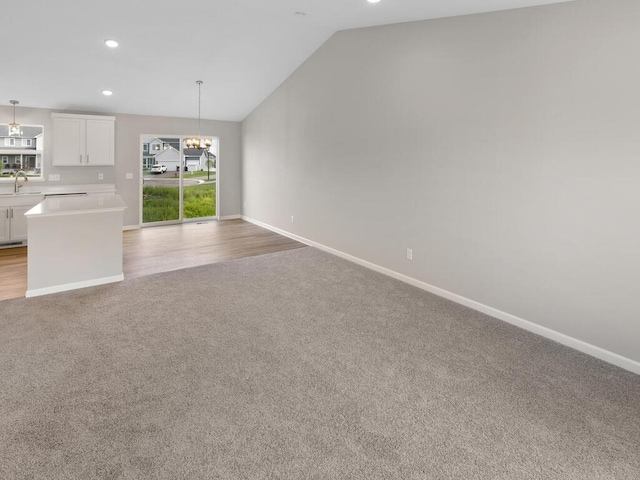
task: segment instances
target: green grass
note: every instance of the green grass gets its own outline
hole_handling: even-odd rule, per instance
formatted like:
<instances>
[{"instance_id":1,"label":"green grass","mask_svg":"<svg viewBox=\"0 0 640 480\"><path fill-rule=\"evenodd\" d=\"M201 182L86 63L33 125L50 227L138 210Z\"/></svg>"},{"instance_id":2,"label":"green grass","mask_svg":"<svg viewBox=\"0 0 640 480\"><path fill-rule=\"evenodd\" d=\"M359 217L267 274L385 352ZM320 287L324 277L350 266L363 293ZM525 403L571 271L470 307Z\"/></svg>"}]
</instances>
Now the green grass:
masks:
<instances>
[{"instance_id":1,"label":"green grass","mask_svg":"<svg viewBox=\"0 0 640 480\"><path fill-rule=\"evenodd\" d=\"M179 189L175 187L153 186L143 186L143 222L145 223L172 220L177 220L179 217Z\"/></svg>"},{"instance_id":2,"label":"green grass","mask_svg":"<svg viewBox=\"0 0 640 480\"><path fill-rule=\"evenodd\" d=\"M179 219L179 188L175 187L159 186L143 186L143 223L166 221ZM216 216L216 187L215 183L210 183L184 187L184 218L196 218L212 216Z\"/></svg>"},{"instance_id":3,"label":"green grass","mask_svg":"<svg viewBox=\"0 0 640 480\"><path fill-rule=\"evenodd\" d=\"M196 218L212 216L216 215L216 183L210 183L184 187L184 218Z\"/></svg>"}]
</instances>

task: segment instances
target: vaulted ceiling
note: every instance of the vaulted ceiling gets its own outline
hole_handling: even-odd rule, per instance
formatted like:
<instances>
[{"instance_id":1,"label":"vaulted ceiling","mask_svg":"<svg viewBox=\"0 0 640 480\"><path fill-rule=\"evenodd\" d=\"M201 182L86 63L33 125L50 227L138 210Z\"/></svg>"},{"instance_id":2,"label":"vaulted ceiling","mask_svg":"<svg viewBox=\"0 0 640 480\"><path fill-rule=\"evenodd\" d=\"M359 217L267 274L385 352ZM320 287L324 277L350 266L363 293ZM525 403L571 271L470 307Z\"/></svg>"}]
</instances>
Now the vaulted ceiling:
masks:
<instances>
[{"instance_id":1,"label":"vaulted ceiling","mask_svg":"<svg viewBox=\"0 0 640 480\"><path fill-rule=\"evenodd\" d=\"M197 117L198 99L196 80L202 80L202 118L240 121L263 100L323 43L338 30L539 5L572 0L383 0L374 4L361 0L115 0L101 2L82 0L32 0L3 2L0 34L3 56L0 78L0 105L16 98L24 106L106 113L126 113L183 117ZM104 43L107 38L119 41L118 49L107 48ZM102 90L113 90L112 97L103 96Z\"/></svg>"}]
</instances>

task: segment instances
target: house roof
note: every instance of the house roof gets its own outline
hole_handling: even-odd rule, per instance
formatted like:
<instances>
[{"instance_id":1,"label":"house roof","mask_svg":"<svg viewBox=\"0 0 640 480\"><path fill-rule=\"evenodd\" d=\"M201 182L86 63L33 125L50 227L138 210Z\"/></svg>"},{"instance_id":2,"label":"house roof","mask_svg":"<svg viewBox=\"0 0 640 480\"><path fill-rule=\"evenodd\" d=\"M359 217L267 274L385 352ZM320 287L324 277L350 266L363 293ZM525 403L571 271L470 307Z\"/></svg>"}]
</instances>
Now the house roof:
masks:
<instances>
[{"instance_id":1,"label":"house roof","mask_svg":"<svg viewBox=\"0 0 640 480\"><path fill-rule=\"evenodd\" d=\"M169 145L169 148L161 150L156 155L155 153L155 157L158 158L168 152L174 152L179 154L179 150L175 149L173 146Z\"/></svg>"},{"instance_id":2,"label":"house roof","mask_svg":"<svg viewBox=\"0 0 640 480\"><path fill-rule=\"evenodd\" d=\"M12 136L12 138L36 138L42 134L42 126L25 125L21 125L20 128L23 134L19 136ZM9 137L9 125L5 124L0 126L0 137Z\"/></svg>"},{"instance_id":3,"label":"house roof","mask_svg":"<svg viewBox=\"0 0 640 480\"><path fill-rule=\"evenodd\" d=\"M204 152L205 151L195 148L186 148L184 149L183 150L183 154L186 156L191 156L200 157Z\"/></svg>"}]
</instances>

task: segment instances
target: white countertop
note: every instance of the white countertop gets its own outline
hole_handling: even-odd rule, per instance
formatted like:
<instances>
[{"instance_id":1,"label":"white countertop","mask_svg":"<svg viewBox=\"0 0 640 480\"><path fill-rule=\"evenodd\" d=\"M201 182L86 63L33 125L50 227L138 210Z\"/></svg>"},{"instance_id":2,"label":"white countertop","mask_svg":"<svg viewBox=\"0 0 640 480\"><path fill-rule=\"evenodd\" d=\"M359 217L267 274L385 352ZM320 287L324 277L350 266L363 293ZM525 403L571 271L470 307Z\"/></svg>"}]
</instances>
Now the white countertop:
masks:
<instances>
[{"instance_id":1,"label":"white countertop","mask_svg":"<svg viewBox=\"0 0 640 480\"><path fill-rule=\"evenodd\" d=\"M116 193L116 188L115 184L96 184L58 185L50 183L44 183L37 179L33 179L25 183L20 182L21 186L19 193L22 195L29 194L41 194L43 195L65 193L86 193L90 194L107 193ZM13 194L14 188L14 183L0 179L0 196Z\"/></svg>"},{"instance_id":2,"label":"white countertop","mask_svg":"<svg viewBox=\"0 0 640 480\"><path fill-rule=\"evenodd\" d=\"M116 194L90 194L88 195L72 195L60 197L54 197L46 198L24 214L28 217L39 217L93 213L117 211L122 211L127 207L121 196Z\"/></svg>"}]
</instances>

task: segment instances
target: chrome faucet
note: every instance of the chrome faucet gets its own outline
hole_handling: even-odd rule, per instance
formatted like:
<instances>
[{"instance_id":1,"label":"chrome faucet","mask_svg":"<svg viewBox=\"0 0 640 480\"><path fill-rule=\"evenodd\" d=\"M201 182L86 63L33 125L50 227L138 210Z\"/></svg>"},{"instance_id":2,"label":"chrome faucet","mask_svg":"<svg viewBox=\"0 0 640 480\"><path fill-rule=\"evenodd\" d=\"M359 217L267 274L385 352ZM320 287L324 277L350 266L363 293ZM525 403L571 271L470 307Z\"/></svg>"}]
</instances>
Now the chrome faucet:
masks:
<instances>
[{"instance_id":1,"label":"chrome faucet","mask_svg":"<svg viewBox=\"0 0 640 480\"><path fill-rule=\"evenodd\" d=\"M25 172L21 170L15 172L14 191L14 193L18 193L19 189L28 181L28 177L26 172ZM20 175L24 176L25 179L22 186L19 184L18 179Z\"/></svg>"}]
</instances>

